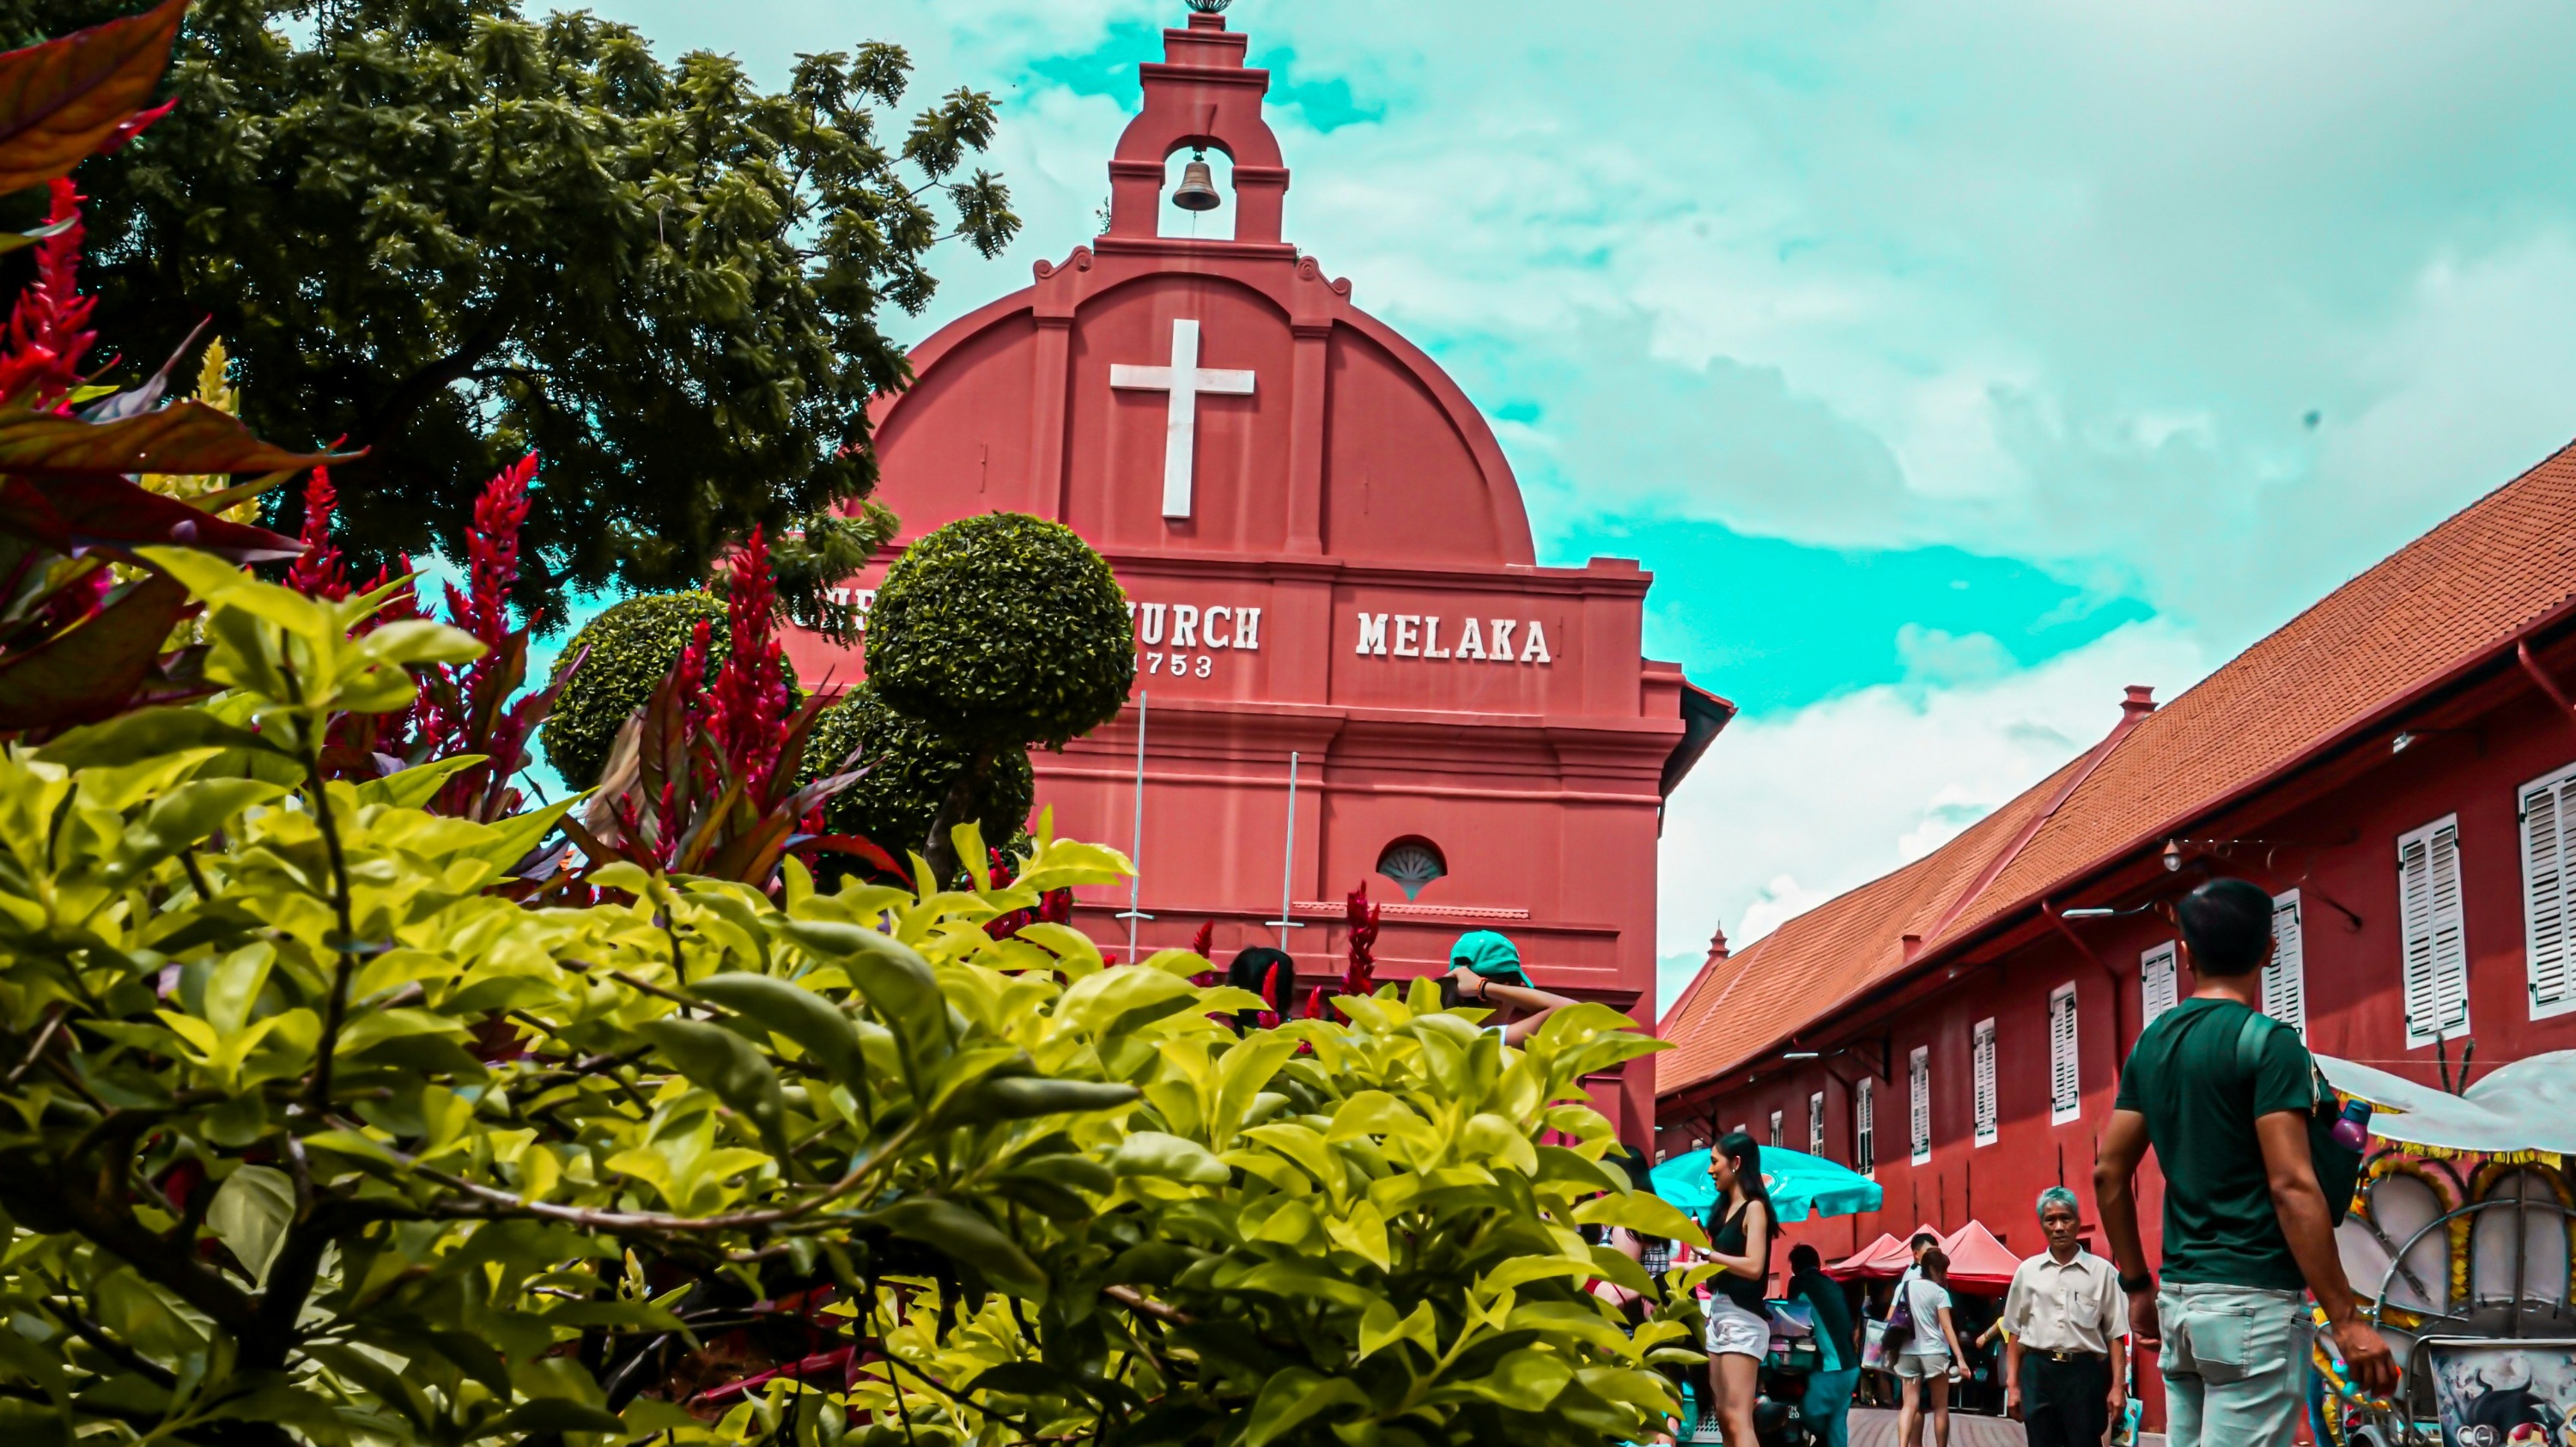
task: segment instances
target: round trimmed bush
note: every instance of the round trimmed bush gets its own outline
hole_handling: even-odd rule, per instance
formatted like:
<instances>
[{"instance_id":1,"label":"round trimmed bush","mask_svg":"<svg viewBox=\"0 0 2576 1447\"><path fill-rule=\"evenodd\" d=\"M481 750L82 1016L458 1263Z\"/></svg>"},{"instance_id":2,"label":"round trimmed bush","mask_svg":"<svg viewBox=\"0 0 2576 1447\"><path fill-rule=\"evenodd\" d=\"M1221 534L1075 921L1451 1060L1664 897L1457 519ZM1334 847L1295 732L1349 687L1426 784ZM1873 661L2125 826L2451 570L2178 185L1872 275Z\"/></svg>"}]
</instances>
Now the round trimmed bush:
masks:
<instances>
[{"instance_id":1,"label":"round trimmed bush","mask_svg":"<svg viewBox=\"0 0 2576 1447\"><path fill-rule=\"evenodd\" d=\"M588 788L599 781L618 732L676 664L699 620L710 622L709 673L729 656L730 642L725 602L709 593L692 591L637 596L610 606L577 632L557 659L552 676L559 679L578 657L583 664L554 704L540 731L546 759L570 789ZM791 690L797 685L791 667L786 676Z\"/></svg>"},{"instance_id":2,"label":"round trimmed bush","mask_svg":"<svg viewBox=\"0 0 2576 1447\"><path fill-rule=\"evenodd\" d=\"M825 820L833 832L864 836L898 858L924 848L929 829L954 778L972 763L972 749L937 735L926 725L894 709L864 684L819 714L805 754L806 779L847 768L854 750L867 772L825 805ZM1035 778L1025 749L1000 750L988 770L975 800L974 817L989 844L1004 848L1021 832L1033 803Z\"/></svg>"},{"instance_id":3,"label":"round trimmed bush","mask_svg":"<svg viewBox=\"0 0 2576 1447\"><path fill-rule=\"evenodd\" d=\"M1107 563L1068 527L1025 514L996 513L954 521L913 543L889 569L868 618L866 664L871 686L890 706L974 751L1057 747L1115 717L1133 686L1135 658L1127 599Z\"/></svg>"}]
</instances>

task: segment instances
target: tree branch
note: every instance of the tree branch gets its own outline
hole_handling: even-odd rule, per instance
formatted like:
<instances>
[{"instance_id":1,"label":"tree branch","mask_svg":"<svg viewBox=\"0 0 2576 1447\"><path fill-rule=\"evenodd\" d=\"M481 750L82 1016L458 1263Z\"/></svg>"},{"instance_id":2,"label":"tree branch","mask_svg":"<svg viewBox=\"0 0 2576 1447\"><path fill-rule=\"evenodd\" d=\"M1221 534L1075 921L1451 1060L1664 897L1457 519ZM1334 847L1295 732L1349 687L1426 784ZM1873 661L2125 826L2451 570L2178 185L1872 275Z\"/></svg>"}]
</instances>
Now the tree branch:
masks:
<instances>
[{"instance_id":1,"label":"tree branch","mask_svg":"<svg viewBox=\"0 0 2576 1447\"><path fill-rule=\"evenodd\" d=\"M508 337L509 325L503 318L505 307L497 301L489 313L469 331L455 349L420 369L400 383L361 424L355 439L368 447L380 444L441 390L464 378Z\"/></svg>"}]
</instances>

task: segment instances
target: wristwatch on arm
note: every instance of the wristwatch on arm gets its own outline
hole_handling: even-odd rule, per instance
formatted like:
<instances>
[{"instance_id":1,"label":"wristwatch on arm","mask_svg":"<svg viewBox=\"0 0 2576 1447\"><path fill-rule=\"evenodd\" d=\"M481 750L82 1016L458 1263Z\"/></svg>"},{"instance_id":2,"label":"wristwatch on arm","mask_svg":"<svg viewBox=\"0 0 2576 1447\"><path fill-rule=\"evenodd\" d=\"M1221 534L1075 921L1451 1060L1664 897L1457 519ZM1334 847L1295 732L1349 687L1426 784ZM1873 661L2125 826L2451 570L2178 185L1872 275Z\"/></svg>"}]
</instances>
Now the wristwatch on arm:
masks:
<instances>
[{"instance_id":1,"label":"wristwatch on arm","mask_svg":"<svg viewBox=\"0 0 2576 1447\"><path fill-rule=\"evenodd\" d=\"M2123 1292L2133 1296L2152 1289L2155 1284L2155 1276L2150 1272L2135 1276L2121 1275L2117 1280Z\"/></svg>"}]
</instances>

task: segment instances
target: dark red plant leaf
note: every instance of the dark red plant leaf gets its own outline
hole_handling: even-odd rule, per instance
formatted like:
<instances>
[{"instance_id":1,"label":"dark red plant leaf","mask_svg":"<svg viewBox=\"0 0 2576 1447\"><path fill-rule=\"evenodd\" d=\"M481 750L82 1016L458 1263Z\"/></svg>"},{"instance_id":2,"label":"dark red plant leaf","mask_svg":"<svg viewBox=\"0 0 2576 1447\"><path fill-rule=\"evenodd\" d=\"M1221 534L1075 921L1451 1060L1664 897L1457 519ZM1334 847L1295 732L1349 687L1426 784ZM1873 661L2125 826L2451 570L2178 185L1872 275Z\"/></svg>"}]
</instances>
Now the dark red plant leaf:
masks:
<instances>
[{"instance_id":1,"label":"dark red plant leaf","mask_svg":"<svg viewBox=\"0 0 2576 1447\"><path fill-rule=\"evenodd\" d=\"M9 477L0 481L0 532L13 533L64 553L87 547L120 548L145 544L172 544L197 547L239 563L295 558L303 551L295 540L264 529L228 522L112 475L45 478Z\"/></svg>"},{"instance_id":2,"label":"dark red plant leaf","mask_svg":"<svg viewBox=\"0 0 2576 1447\"><path fill-rule=\"evenodd\" d=\"M150 11L85 29L33 47L0 54L0 194L37 186L66 174L82 160L105 147L149 97L164 72L187 0L167 0Z\"/></svg>"},{"instance_id":3,"label":"dark red plant leaf","mask_svg":"<svg viewBox=\"0 0 2576 1447\"><path fill-rule=\"evenodd\" d=\"M262 441L230 415L191 399L139 416L101 424L32 409L23 390L0 403L0 474L49 475L158 473L188 475L267 473L346 461L358 454L297 454Z\"/></svg>"},{"instance_id":4,"label":"dark red plant leaf","mask_svg":"<svg viewBox=\"0 0 2576 1447\"><path fill-rule=\"evenodd\" d=\"M30 649L0 659L0 730L28 730L92 721L120 711L152 675L171 630L193 606L185 587L157 573L133 586L83 622Z\"/></svg>"},{"instance_id":5,"label":"dark red plant leaf","mask_svg":"<svg viewBox=\"0 0 2576 1447\"><path fill-rule=\"evenodd\" d=\"M136 113L117 125L97 150L97 155L110 155L121 149L173 111L179 101L174 97L159 105Z\"/></svg>"},{"instance_id":6,"label":"dark red plant leaf","mask_svg":"<svg viewBox=\"0 0 2576 1447\"><path fill-rule=\"evenodd\" d=\"M893 877L909 878L909 869L886 850L864 836L839 834L809 836L799 841L796 848L850 854Z\"/></svg>"}]
</instances>

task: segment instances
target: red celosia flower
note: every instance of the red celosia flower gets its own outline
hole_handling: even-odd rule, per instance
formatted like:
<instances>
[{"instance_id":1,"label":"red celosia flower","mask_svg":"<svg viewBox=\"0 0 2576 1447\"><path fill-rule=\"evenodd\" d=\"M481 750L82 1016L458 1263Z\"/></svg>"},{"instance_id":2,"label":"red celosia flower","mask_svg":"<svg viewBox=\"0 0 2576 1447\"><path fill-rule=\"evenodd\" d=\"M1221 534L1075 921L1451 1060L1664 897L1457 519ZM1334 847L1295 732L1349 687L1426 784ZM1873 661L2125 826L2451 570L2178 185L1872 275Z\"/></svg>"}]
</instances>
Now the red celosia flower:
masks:
<instances>
[{"instance_id":1,"label":"red celosia flower","mask_svg":"<svg viewBox=\"0 0 2576 1447\"><path fill-rule=\"evenodd\" d=\"M1374 944L1378 934L1380 907L1369 900L1365 881L1346 896L1347 948L1347 965L1341 993L1367 996L1374 992Z\"/></svg>"},{"instance_id":2,"label":"red celosia flower","mask_svg":"<svg viewBox=\"0 0 2576 1447\"><path fill-rule=\"evenodd\" d=\"M468 538L469 590L461 594L451 583L446 591L451 622L491 648L497 648L509 634L508 598L518 576L518 538L529 510L527 488L537 469L538 455L532 451L488 481L473 510L473 527Z\"/></svg>"},{"instance_id":3,"label":"red celosia flower","mask_svg":"<svg viewBox=\"0 0 2576 1447\"><path fill-rule=\"evenodd\" d=\"M743 549L730 559L727 601L730 653L708 692L708 730L748 797L765 798L777 764L790 698L781 668L774 631L776 607L775 591L763 529L755 528Z\"/></svg>"},{"instance_id":4,"label":"red celosia flower","mask_svg":"<svg viewBox=\"0 0 2576 1447\"><path fill-rule=\"evenodd\" d=\"M42 403L56 400L79 381L78 369L96 335L86 327L94 303L77 290L77 271L84 234L78 205L82 198L68 177L51 182L47 226L69 223L62 231L36 244L34 283L19 297L9 322L6 386L12 393L32 381Z\"/></svg>"},{"instance_id":5,"label":"red celosia flower","mask_svg":"<svg viewBox=\"0 0 2576 1447\"><path fill-rule=\"evenodd\" d=\"M336 601L349 597L351 590L343 558L334 542L331 529L336 506L336 491L325 468L313 468L305 492L305 512L300 538L304 551L289 569L285 584L306 596Z\"/></svg>"}]
</instances>

